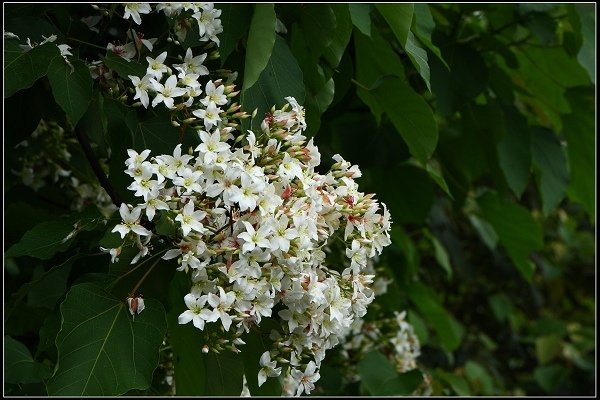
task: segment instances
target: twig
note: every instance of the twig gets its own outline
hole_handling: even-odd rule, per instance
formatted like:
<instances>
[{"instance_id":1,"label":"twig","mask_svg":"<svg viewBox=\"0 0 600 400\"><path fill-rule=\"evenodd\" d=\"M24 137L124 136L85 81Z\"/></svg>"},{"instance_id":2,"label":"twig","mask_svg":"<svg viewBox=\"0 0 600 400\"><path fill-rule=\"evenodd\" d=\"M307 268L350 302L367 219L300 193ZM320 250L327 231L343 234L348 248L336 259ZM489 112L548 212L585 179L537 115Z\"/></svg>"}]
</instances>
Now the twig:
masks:
<instances>
[{"instance_id":1,"label":"twig","mask_svg":"<svg viewBox=\"0 0 600 400\"><path fill-rule=\"evenodd\" d=\"M81 129L75 127L75 132L78 140L89 163L101 186L107 193L115 206L120 207L123 201L119 194L115 191L100 165L94 154L87 136Z\"/></svg>"}]
</instances>

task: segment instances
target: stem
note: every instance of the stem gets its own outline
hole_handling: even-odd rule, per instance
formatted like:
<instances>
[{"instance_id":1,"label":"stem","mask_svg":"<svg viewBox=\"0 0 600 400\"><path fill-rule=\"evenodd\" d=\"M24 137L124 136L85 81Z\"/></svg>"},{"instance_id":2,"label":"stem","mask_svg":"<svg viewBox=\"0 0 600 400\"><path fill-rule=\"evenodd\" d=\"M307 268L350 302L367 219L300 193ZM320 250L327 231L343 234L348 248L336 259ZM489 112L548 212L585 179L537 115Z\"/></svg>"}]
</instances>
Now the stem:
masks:
<instances>
[{"instance_id":1,"label":"stem","mask_svg":"<svg viewBox=\"0 0 600 400\"><path fill-rule=\"evenodd\" d=\"M169 250L167 249L164 250L153 255L136 266L128 271L124 274L118 277L115 281L111 283L110 288L111 289L122 279L128 275L134 272L141 267L157 256L165 253Z\"/></svg>"},{"instance_id":2,"label":"stem","mask_svg":"<svg viewBox=\"0 0 600 400\"><path fill-rule=\"evenodd\" d=\"M84 44L88 46L93 47L106 51L107 49L104 47L91 43L75 38L71 37L67 37L67 40L70 40L78 42Z\"/></svg>"},{"instance_id":3,"label":"stem","mask_svg":"<svg viewBox=\"0 0 600 400\"><path fill-rule=\"evenodd\" d=\"M94 173L98 179L101 185L110 197L114 205L118 207L123 203L122 199L114 189L101 167L92 150L88 137L84 132L77 128L75 130L77 138Z\"/></svg>"},{"instance_id":4,"label":"stem","mask_svg":"<svg viewBox=\"0 0 600 400\"><path fill-rule=\"evenodd\" d=\"M133 295L135 295L135 294L141 285L150 273L159 262L161 260L160 258L156 260L152 265L146 272L138 282L135 287L134 287L130 293Z\"/></svg>"}]
</instances>

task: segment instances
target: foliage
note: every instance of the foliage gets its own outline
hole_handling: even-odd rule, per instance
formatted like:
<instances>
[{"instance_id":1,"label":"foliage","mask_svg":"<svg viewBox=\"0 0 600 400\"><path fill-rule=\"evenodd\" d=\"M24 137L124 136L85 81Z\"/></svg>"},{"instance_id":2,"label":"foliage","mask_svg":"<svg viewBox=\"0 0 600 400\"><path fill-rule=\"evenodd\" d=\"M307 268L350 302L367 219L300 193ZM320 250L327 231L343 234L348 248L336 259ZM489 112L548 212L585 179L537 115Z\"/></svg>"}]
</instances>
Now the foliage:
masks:
<instances>
[{"instance_id":1,"label":"foliage","mask_svg":"<svg viewBox=\"0 0 600 400\"><path fill-rule=\"evenodd\" d=\"M595 5L581 4L216 4L223 27L218 48L193 25L176 24L163 13L144 15L141 25L123 17L123 5L15 4L5 6L5 33L4 45L5 147L5 395L238 395L245 372L251 394L278 395L287 382L273 378L257 387L258 360L271 343L269 321L247 334L241 353L201 351L204 343L223 334L217 327L202 331L177 323L189 285L172 263L159 258L168 248L156 246L148 263L129 265L139 249L124 247L115 264L101 248L116 249L122 241L111 231L122 220L97 178L103 172L122 201L135 203L124 168L128 149L169 155L182 140L185 148L199 144L185 134L184 118L163 106L143 108L133 104L133 86L127 76L143 77L147 56L156 57L164 51L184 54L187 48L206 53L211 79L239 77L241 110L257 116L239 122L244 129L256 129L272 106L281 107L291 95L305 107L308 131L327 161L336 153L362 168L361 188L388 204L393 220L390 245L376 262L376 273L386 287L369 308L364 324L375 326L404 309L421 346L416 369L400 370L393 360L394 347L377 347L363 330L363 350L352 354L344 343L327 352L314 393L332 395L591 395L595 384L595 30ZM131 43L130 28L157 39L151 52L139 44L128 63L104 45ZM164 212L154 228L164 239L173 236L175 216ZM147 308L133 318L124 299L142 293ZM28 38L34 46L28 50L22 46ZM57 44L69 44L70 56Z\"/></svg>"}]
</instances>

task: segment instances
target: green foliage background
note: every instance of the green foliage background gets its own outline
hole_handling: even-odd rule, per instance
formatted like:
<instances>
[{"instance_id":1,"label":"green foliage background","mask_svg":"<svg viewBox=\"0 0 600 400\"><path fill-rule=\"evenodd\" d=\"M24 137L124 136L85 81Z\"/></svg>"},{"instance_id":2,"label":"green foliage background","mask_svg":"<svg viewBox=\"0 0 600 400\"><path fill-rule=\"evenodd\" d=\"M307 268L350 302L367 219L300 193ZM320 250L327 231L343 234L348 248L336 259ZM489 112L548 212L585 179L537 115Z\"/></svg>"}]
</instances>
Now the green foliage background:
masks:
<instances>
[{"instance_id":1,"label":"green foliage background","mask_svg":"<svg viewBox=\"0 0 600 400\"><path fill-rule=\"evenodd\" d=\"M405 308L421 342L420 369L426 373L434 395L592 395L595 389L595 257L595 4L413 4L219 4L224 31L221 38L219 67L240 72L241 103L248 113L257 108L259 118L274 104L284 104L284 96L294 96L305 106L309 137L313 135L326 161L336 152L362 169L361 189L375 194L389 206L394 221L391 244L378 263L393 281L386 294L374 303L366 318L371 320ZM144 345L152 356L144 367L128 365L118 338L132 334L123 300L127 293L123 278L129 260L109 266L108 256L99 254L105 230L94 207L80 213L69 212L69 196L52 185L34 193L10 172L18 167L20 154L13 146L27 138L42 117L55 120L69 131L76 125L86 130L99 157L106 158L114 186L127 196L122 169L125 149L152 146L153 152L170 151L178 141L178 131L170 125L167 113L141 114L119 102L118 97L93 84L82 61L73 61L74 73L69 74L54 44L45 44L25 54L12 39L4 39L5 176L4 368L5 395L69 394L60 377L70 360L60 355L71 347L82 362L93 356L81 354L80 343L64 342L73 324L85 313L104 313L116 328L103 336L97 325L83 323L81 337L93 332L103 337L110 353L79 370L78 394L163 394L164 357L158 351L165 332L172 336L178 394L238 394L242 386L219 384L223 377L240 376L245 366L250 372L262 350L249 351L243 360L224 354L206 356L190 351L198 333L173 323L181 306L177 279L159 265L155 278L148 281L143 293L157 306L135 318L153 329ZM107 33L99 39L78 20L94 13L88 5L11 5L5 6L5 30L38 41L52 33L74 48L73 55L83 61L97 58L98 51L79 42L106 43ZM336 355L333 349L324 364L317 394L404 394L415 376L405 376L386 389L372 368L383 368L376 353L358 363L363 383L342 388L336 376ZM96 179L75 142L71 167L82 182ZM120 358L118 384L94 384L115 353ZM107 55L104 62L119 75L140 74L137 63L126 65ZM159 37L170 28L163 20L143 25L147 37ZM119 8L109 21L126 27ZM75 223L80 224L77 235L63 243ZM276 32L277 19L285 25L287 32ZM81 299L103 298L88 307ZM192 33L184 45L195 46Z\"/></svg>"}]
</instances>

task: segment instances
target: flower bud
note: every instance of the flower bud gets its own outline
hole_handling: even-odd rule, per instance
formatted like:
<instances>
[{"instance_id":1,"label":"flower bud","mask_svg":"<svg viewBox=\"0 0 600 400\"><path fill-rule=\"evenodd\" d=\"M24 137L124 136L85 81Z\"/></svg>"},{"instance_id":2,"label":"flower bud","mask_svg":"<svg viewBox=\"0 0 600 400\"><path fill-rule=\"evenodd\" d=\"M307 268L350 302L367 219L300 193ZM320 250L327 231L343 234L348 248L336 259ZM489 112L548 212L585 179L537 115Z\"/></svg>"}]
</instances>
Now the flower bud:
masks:
<instances>
[{"instance_id":1,"label":"flower bud","mask_svg":"<svg viewBox=\"0 0 600 400\"><path fill-rule=\"evenodd\" d=\"M176 127L180 127L180 124L176 121L171 121L172 126Z\"/></svg>"},{"instance_id":2,"label":"flower bud","mask_svg":"<svg viewBox=\"0 0 600 400\"><path fill-rule=\"evenodd\" d=\"M209 353L209 347L206 343L202 348L202 353L207 354Z\"/></svg>"}]
</instances>

